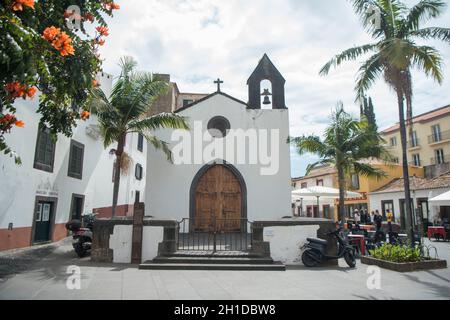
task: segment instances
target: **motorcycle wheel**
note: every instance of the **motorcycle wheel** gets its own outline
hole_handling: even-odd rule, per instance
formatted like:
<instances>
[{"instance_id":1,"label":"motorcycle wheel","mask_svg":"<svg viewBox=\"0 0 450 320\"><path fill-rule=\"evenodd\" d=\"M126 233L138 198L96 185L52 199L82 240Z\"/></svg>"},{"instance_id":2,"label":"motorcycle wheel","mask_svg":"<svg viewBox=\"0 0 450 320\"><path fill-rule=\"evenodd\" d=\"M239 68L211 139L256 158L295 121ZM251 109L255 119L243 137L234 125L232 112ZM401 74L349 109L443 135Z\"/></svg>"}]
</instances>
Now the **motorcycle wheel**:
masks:
<instances>
[{"instance_id":1,"label":"motorcycle wheel","mask_svg":"<svg viewBox=\"0 0 450 320\"><path fill-rule=\"evenodd\" d=\"M84 248L81 242L77 242L74 246L75 251L79 258L82 258L86 256L87 252Z\"/></svg>"},{"instance_id":2,"label":"motorcycle wheel","mask_svg":"<svg viewBox=\"0 0 450 320\"><path fill-rule=\"evenodd\" d=\"M312 257L313 253L310 251L312 250L307 250L305 251L304 251L301 258L303 263L306 267L315 267L320 263Z\"/></svg>"},{"instance_id":3,"label":"motorcycle wheel","mask_svg":"<svg viewBox=\"0 0 450 320\"><path fill-rule=\"evenodd\" d=\"M356 262L355 253L351 250L347 250L344 254L344 258L346 262L350 268L355 268L356 264Z\"/></svg>"}]
</instances>

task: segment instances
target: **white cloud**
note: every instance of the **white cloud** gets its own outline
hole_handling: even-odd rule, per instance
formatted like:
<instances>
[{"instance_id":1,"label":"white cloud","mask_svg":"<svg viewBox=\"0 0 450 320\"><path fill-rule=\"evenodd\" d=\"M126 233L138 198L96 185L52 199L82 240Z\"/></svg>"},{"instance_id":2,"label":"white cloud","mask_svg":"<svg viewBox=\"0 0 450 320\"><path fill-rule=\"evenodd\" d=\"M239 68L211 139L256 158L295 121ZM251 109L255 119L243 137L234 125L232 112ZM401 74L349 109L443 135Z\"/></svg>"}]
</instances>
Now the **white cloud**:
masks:
<instances>
[{"instance_id":1,"label":"white cloud","mask_svg":"<svg viewBox=\"0 0 450 320\"><path fill-rule=\"evenodd\" d=\"M133 0L117 1L122 7L110 22L111 34L102 50L105 71L115 74L118 72L117 62L122 55L133 55L142 69L154 72L170 73L182 91L209 93L215 90L214 79L221 77L225 82L222 90L240 99L247 100L246 80L266 51L286 79L287 105L290 109L291 135L297 135L312 133L321 134L327 122L330 112L338 100L342 100L347 109L357 115L359 109L354 103L354 80L359 63L349 63L332 72L328 77L320 77L318 73L322 65L335 54L352 46L371 42L370 38L365 34L348 1L260 0L256 1L236 0ZM421 113L450 103L450 69L445 69L445 81L441 87L421 74L414 73L415 114ZM371 90L380 127L387 127L398 120L395 96L381 80ZM311 159L294 157L292 168L296 175L302 173L305 165ZM442 51L447 67L450 60L450 46L440 43L429 43ZM450 14L447 10L444 16L432 24L443 26L448 24ZM408 5L418 2L407 0Z\"/></svg>"}]
</instances>

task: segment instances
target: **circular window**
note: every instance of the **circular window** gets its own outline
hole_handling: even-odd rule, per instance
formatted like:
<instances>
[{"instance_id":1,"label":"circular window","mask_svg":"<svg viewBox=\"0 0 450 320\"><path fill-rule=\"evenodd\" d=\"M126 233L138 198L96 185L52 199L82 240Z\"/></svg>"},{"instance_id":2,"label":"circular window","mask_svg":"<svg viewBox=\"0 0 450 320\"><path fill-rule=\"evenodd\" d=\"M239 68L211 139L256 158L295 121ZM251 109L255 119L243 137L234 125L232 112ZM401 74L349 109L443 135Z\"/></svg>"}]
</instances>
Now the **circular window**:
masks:
<instances>
[{"instance_id":1,"label":"circular window","mask_svg":"<svg viewBox=\"0 0 450 320\"><path fill-rule=\"evenodd\" d=\"M211 135L212 136L216 138L222 138L226 136L230 127L230 122L224 117L220 116L216 116L209 120L207 127L208 131Z\"/></svg>"}]
</instances>

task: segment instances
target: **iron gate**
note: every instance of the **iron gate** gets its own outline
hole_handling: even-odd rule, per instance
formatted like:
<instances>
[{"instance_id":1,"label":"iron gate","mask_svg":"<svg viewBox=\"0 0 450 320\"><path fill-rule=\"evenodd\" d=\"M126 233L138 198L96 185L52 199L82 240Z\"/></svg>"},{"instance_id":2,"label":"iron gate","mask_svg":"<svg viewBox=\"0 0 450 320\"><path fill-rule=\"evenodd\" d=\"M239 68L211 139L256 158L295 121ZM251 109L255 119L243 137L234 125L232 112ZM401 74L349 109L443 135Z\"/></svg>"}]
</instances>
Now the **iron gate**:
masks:
<instances>
[{"instance_id":1,"label":"iron gate","mask_svg":"<svg viewBox=\"0 0 450 320\"><path fill-rule=\"evenodd\" d=\"M245 219L194 219L186 218L178 222L178 250L191 251L208 251L212 252L229 251L250 251L252 247L252 223Z\"/></svg>"}]
</instances>

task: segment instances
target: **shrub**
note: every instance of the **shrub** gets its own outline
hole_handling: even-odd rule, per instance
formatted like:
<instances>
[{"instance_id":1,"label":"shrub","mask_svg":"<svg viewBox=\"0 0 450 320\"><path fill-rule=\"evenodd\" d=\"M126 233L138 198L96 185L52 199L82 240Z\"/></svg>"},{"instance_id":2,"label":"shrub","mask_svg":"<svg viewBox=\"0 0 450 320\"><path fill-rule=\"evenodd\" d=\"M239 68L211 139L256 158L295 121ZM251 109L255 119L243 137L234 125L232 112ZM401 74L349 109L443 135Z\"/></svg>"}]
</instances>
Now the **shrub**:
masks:
<instances>
[{"instance_id":1,"label":"shrub","mask_svg":"<svg viewBox=\"0 0 450 320\"><path fill-rule=\"evenodd\" d=\"M372 256L377 259L383 260L400 263L413 262L417 262L421 261L425 259L422 254L419 246L414 248L407 246L395 245L389 244L385 244L378 248L368 251Z\"/></svg>"}]
</instances>

